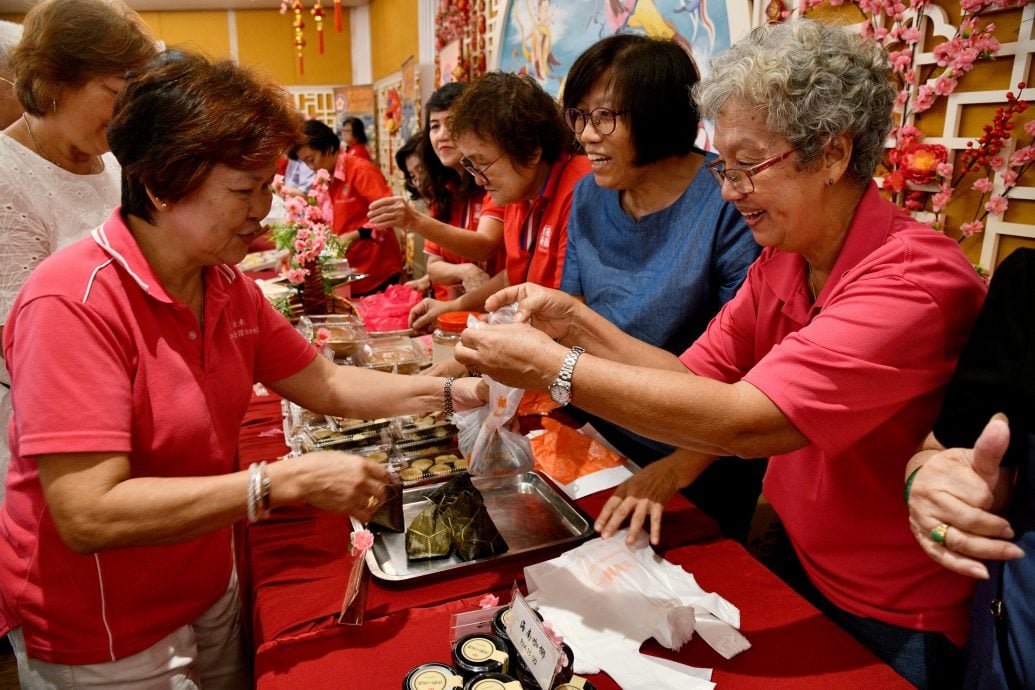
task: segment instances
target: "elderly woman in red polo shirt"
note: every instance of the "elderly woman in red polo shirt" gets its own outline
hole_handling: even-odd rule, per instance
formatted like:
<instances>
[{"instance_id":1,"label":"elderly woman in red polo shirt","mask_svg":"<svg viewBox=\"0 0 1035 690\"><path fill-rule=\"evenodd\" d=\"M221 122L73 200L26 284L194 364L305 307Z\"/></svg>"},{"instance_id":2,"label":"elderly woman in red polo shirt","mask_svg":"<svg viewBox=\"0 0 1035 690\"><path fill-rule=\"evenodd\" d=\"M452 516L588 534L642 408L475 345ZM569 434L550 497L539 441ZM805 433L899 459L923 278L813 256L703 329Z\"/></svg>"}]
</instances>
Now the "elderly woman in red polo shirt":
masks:
<instances>
[{"instance_id":1,"label":"elderly woman in red polo shirt","mask_svg":"<svg viewBox=\"0 0 1035 690\"><path fill-rule=\"evenodd\" d=\"M542 390L639 433L690 450L703 459L726 455L771 457L763 490L779 515L806 575L802 592L911 682L925 688L957 685L972 582L931 562L909 534L902 496L902 471L936 416L940 399L982 302L985 288L955 242L906 216L880 196L871 178L882 155L895 93L885 52L875 43L843 29L804 21L758 28L712 61L710 75L693 89L702 114L714 120L719 160L709 164L726 200L735 203L763 250L740 290L681 357L632 339L572 297L534 285L513 286L487 300L489 310L517 300L526 323L465 331L456 359L512 386ZM684 482L686 464L676 460L649 465L654 487L650 494L611 499L596 524L606 538L629 518L636 533L653 501L663 505Z\"/></svg>"},{"instance_id":2,"label":"elderly woman in red polo shirt","mask_svg":"<svg viewBox=\"0 0 1035 690\"><path fill-rule=\"evenodd\" d=\"M449 130L461 155L460 164L488 193L495 207L504 207L503 230L506 267L481 287L450 301L425 300L415 306L410 316L414 328L434 327L438 314L451 311L483 311L485 299L503 287L527 281L556 288L560 285L567 239L567 226L574 184L591 170L588 158L573 152L574 141L556 102L531 78L500 72L492 72L473 82L453 104Z\"/></svg>"},{"instance_id":3,"label":"elderly woman in red polo shirt","mask_svg":"<svg viewBox=\"0 0 1035 690\"><path fill-rule=\"evenodd\" d=\"M11 634L23 687L81 687L249 687L249 671L241 639L231 527L237 521L262 519L278 506L305 504L367 520L384 496L388 473L376 462L338 452L325 452L236 470L238 431L256 381L316 412L362 418L474 406L482 394L478 381L399 376L332 364L307 343L236 268L269 210L277 158L301 137L300 120L283 90L227 60L213 64L201 56L168 52L131 79L117 102L108 135L112 151L122 165L123 205L88 237L51 256L33 273L14 305L4 332L4 353L15 384L11 468L0 523L0 632Z\"/></svg>"}]
</instances>

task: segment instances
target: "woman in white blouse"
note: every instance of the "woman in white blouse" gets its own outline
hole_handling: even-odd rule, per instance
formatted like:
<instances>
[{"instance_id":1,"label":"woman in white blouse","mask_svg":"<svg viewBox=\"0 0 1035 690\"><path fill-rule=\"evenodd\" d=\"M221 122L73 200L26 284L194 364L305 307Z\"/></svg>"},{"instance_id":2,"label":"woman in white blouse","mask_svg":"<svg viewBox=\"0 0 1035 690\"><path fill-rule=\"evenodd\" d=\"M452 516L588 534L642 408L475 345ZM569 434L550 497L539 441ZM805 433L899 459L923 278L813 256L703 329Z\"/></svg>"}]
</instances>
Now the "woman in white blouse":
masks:
<instances>
[{"instance_id":1,"label":"woman in white blouse","mask_svg":"<svg viewBox=\"0 0 1035 690\"><path fill-rule=\"evenodd\" d=\"M154 40L142 19L119 0L44 0L25 16L23 37L11 55L17 95L26 112L6 128L0 138L0 323L5 322L13 301L31 271L48 255L78 239L105 220L120 200L120 168L109 152L106 131L116 97L122 89L127 71L143 65L156 51ZM3 393L0 403L0 465L5 476L8 461L7 424L10 414L7 367L1 367Z\"/></svg>"}]
</instances>

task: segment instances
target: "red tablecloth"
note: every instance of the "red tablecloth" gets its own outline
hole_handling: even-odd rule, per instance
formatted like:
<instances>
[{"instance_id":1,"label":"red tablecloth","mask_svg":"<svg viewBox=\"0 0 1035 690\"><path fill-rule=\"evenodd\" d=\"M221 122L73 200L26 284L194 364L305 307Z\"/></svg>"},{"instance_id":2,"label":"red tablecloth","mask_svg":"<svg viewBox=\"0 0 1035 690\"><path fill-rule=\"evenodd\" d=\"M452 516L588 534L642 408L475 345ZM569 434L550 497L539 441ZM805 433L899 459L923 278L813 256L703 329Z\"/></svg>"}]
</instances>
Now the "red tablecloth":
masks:
<instances>
[{"instance_id":1,"label":"red tablecloth","mask_svg":"<svg viewBox=\"0 0 1035 690\"><path fill-rule=\"evenodd\" d=\"M257 687L261 690L308 688L368 688L394 690L410 668L426 661L449 661L449 618L455 612L474 609L482 595L491 591L507 599L512 582L522 580L523 567L533 561L515 559L413 584L370 582L363 626L341 626L336 623L349 566L347 518L302 507L275 511L270 520L249 527L243 558L256 652L255 667ZM667 507L662 554L694 575L703 589L717 591L741 609L742 630L754 646L728 662L696 638L675 654L650 641L643 646L644 652L715 670L713 679L722 688L909 688L908 684L747 554L739 544L720 538L715 524L680 496ZM242 467L258 460L270 460L284 454L279 397L255 397L241 431L240 454ZM607 496L606 492L578 501L579 507L595 518ZM614 690L618 687L604 674L592 678L600 690ZM556 553L537 553L534 561L545 560Z\"/></svg>"},{"instance_id":2,"label":"red tablecloth","mask_svg":"<svg viewBox=\"0 0 1035 690\"><path fill-rule=\"evenodd\" d=\"M714 668L713 679L720 688L839 688L909 688L909 684L778 580L734 542L722 540L700 545L685 546L666 553L666 558L693 573L704 590L715 589L741 609L743 631L754 646L731 660L725 660L700 639L694 638L676 654L649 640L642 651L695 666ZM256 677L259 690L342 688L396 689L409 668L428 661L449 661L450 615L456 612L477 609L478 595L428 607L403 609L360 626L337 626L299 635L284 637L263 646L256 655ZM600 690L615 690L618 686L602 673L591 678Z\"/></svg>"}]
</instances>

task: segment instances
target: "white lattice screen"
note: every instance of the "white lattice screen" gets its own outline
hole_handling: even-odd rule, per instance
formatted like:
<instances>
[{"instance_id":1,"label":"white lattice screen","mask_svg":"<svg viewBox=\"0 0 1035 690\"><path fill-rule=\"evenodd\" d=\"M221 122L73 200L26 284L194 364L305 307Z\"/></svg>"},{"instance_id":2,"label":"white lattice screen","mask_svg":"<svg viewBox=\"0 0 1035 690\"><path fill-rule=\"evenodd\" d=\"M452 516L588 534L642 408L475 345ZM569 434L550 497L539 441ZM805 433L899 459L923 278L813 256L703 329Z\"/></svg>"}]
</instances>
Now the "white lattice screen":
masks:
<instances>
[{"instance_id":1,"label":"white lattice screen","mask_svg":"<svg viewBox=\"0 0 1035 690\"><path fill-rule=\"evenodd\" d=\"M336 85L319 86L289 86L285 88L292 95L296 108L303 114L322 121L334 129L336 125L336 112L334 106L333 90Z\"/></svg>"}]
</instances>

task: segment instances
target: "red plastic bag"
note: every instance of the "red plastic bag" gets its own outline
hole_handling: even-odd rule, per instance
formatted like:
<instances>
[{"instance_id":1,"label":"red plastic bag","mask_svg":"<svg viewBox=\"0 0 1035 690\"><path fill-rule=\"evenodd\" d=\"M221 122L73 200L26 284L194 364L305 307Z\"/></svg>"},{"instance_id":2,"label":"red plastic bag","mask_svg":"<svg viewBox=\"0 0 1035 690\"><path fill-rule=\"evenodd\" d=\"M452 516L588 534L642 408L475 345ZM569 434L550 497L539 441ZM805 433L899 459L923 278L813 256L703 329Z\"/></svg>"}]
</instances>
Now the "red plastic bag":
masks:
<instances>
[{"instance_id":1,"label":"red plastic bag","mask_svg":"<svg viewBox=\"0 0 1035 690\"><path fill-rule=\"evenodd\" d=\"M382 293L378 293L361 298L356 302L356 306L368 331L377 332L407 330L409 326L409 314L411 310L422 298L419 292L412 288L402 285L391 285Z\"/></svg>"}]
</instances>

